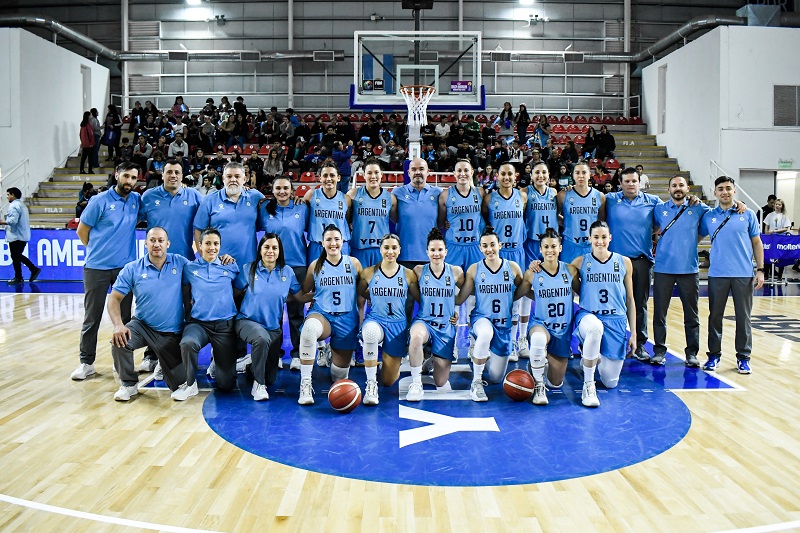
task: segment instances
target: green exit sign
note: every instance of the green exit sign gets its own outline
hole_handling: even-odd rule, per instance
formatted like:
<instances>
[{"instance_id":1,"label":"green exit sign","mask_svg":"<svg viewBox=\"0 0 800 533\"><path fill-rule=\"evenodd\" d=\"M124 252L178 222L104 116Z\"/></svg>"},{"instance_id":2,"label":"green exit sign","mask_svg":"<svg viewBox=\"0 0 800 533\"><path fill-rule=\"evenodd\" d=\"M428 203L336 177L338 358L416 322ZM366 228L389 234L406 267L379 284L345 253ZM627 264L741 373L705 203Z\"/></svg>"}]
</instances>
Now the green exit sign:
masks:
<instances>
[{"instance_id":1,"label":"green exit sign","mask_svg":"<svg viewBox=\"0 0 800 533\"><path fill-rule=\"evenodd\" d=\"M778 164L778 169L789 169L793 168L793 160L791 159L779 159Z\"/></svg>"}]
</instances>

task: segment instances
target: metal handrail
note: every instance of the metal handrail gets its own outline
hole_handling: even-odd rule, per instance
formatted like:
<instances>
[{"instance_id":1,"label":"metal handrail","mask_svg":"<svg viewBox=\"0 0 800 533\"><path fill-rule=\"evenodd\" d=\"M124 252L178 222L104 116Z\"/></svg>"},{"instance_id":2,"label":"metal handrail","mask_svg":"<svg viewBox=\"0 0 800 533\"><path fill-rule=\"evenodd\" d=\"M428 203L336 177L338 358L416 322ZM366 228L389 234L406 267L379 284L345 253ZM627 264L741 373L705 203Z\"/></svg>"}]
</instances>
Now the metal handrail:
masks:
<instances>
[{"instance_id":1,"label":"metal handrail","mask_svg":"<svg viewBox=\"0 0 800 533\"><path fill-rule=\"evenodd\" d=\"M21 189L23 199L28 196L28 177L30 176L29 165L29 159L25 158L12 167L11 170L0 175L0 190L5 191L10 187L12 187L22 180L22 186L17 188ZM8 205L7 197L4 194L0 199L0 211L4 212ZM24 171L15 179L10 179L20 168Z\"/></svg>"},{"instance_id":2,"label":"metal handrail","mask_svg":"<svg viewBox=\"0 0 800 533\"><path fill-rule=\"evenodd\" d=\"M716 161L712 160L710 162L710 168L711 184L720 176L730 176ZM753 197L748 194L740 184L737 184L736 189L738 195L740 193L744 196L752 203L752 207L754 211L758 211L758 204ZM713 187L712 189L712 197L713 195Z\"/></svg>"}]
</instances>

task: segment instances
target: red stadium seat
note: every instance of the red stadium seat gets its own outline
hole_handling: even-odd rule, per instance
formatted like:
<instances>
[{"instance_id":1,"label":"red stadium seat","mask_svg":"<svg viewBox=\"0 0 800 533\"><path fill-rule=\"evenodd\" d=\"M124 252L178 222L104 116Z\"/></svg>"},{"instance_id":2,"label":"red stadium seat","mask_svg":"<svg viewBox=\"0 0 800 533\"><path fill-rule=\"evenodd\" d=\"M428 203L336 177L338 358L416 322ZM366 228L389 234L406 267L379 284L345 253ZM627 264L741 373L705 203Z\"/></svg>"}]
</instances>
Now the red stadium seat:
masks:
<instances>
[{"instance_id":1,"label":"red stadium seat","mask_svg":"<svg viewBox=\"0 0 800 533\"><path fill-rule=\"evenodd\" d=\"M258 152L259 150L259 145L254 143L250 143L252 144L247 144L245 147L245 153L250 154L254 151Z\"/></svg>"},{"instance_id":2,"label":"red stadium seat","mask_svg":"<svg viewBox=\"0 0 800 533\"><path fill-rule=\"evenodd\" d=\"M536 131L537 125L538 124L532 123L530 124L529 124L526 131L528 132L526 133L533 133Z\"/></svg>"},{"instance_id":3,"label":"red stadium seat","mask_svg":"<svg viewBox=\"0 0 800 533\"><path fill-rule=\"evenodd\" d=\"M66 224L66 228L69 229L73 229L73 230L78 228L80 220L79 218L71 218Z\"/></svg>"},{"instance_id":4,"label":"red stadium seat","mask_svg":"<svg viewBox=\"0 0 800 533\"><path fill-rule=\"evenodd\" d=\"M310 186L305 185L301 185L296 188L295 193L296 196L302 198L308 191L312 189L312 187Z\"/></svg>"},{"instance_id":5,"label":"red stadium seat","mask_svg":"<svg viewBox=\"0 0 800 533\"><path fill-rule=\"evenodd\" d=\"M223 153L227 153L227 147L223 144L219 144L215 146L214 150L215 154L217 151L222 151Z\"/></svg>"},{"instance_id":6,"label":"red stadium seat","mask_svg":"<svg viewBox=\"0 0 800 533\"><path fill-rule=\"evenodd\" d=\"M267 144L265 144L265 145L261 147L259 151L259 155L263 155L265 156L269 155L270 149L271 151L271 146Z\"/></svg>"},{"instance_id":7,"label":"red stadium seat","mask_svg":"<svg viewBox=\"0 0 800 533\"><path fill-rule=\"evenodd\" d=\"M360 120L358 115L354 113L350 113L348 116L348 120L349 119L351 123L358 122Z\"/></svg>"},{"instance_id":8,"label":"red stadium seat","mask_svg":"<svg viewBox=\"0 0 800 533\"><path fill-rule=\"evenodd\" d=\"M581 129L578 125L571 124L566 128L566 132L572 134L576 134L581 133Z\"/></svg>"},{"instance_id":9,"label":"red stadium seat","mask_svg":"<svg viewBox=\"0 0 800 533\"><path fill-rule=\"evenodd\" d=\"M363 113L361 116L361 122L366 122L373 116L369 113Z\"/></svg>"},{"instance_id":10,"label":"red stadium seat","mask_svg":"<svg viewBox=\"0 0 800 533\"><path fill-rule=\"evenodd\" d=\"M379 145L373 148L373 154L377 156L381 155L383 151L383 147Z\"/></svg>"},{"instance_id":11,"label":"red stadium seat","mask_svg":"<svg viewBox=\"0 0 800 533\"><path fill-rule=\"evenodd\" d=\"M621 166L621 165L619 161L615 159L607 159L603 165L606 169L610 171L614 171L618 170Z\"/></svg>"},{"instance_id":12,"label":"red stadium seat","mask_svg":"<svg viewBox=\"0 0 800 533\"><path fill-rule=\"evenodd\" d=\"M599 159L595 158L594 158L589 161L589 165L591 169L594 169L597 165L602 163Z\"/></svg>"},{"instance_id":13,"label":"red stadium seat","mask_svg":"<svg viewBox=\"0 0 800 533\"><path fill-rule=\"evenodd\" d=\"M606 116L602 118L602 123L605 124L613 124L616 122L615 121L614 117L608 116Z\"/></svg>"},{"instance_id":14,"label":"red stadium seat","mask_svg":"<svg viewBox=\"0 0 800 533\"><path fill-rule=\"evenodd\" d=\"M290 181L296 181L294 180L298 177L297 173L293 171L290 171L286 173L286 175Z\"/></svg>"},{"instance_id":15,"label":"red stadium seat","mask_svg":"<svg viewBox=\"0 0 800 533\"><path fill-rule=\"evenodd\" d=\"M317 181L316 173L309 171L308 171L301 173L299 181L302 183L312 183Z\"/></svg>"},{"instance_id":16,"label":"red stadium seat","mask_svg":"<svg viewBox=\"0 0 800 533\"><path fill-rule=\"evenodd\" d=\"M552 127L552 133L565 133L568 131L567 130L564 125L558 124L557 124Z\"/></svg>"},{"instance_id":17,"label":"red stadium seat","mask_svg":"<svg viewBox=\"0 0 800 533\"><path fill-rule=\"evenodd\" d=\"M576 146L580 146L586 143L586 136L582 135L577 135L574 139Z\"/></svg>"},{"instance_id":18,"label":"red stadium seat","mask_svg":"<svg viewBox=\"0 0 800 533\"><path fill-rule=\"evenodd\" d=\"M386 182L389 183L402 183L403 181L403 174L401 173L395 172L391 172L386 174L385 173Z\"/></svg>"},{"instance_id":19,"label":"red stadium seat","mask_svg":"<svg viewBox=\"0 0 800 533\"><path fill-rule=\"evenodd\" d=\"M563 124L573 124L574 122L573 118L568 115L564 115L560 117L560 122Z\"/></svg>"},{"instance_id":20,"label":"red stadium seat","mask_svg":"<svg viewBox=\"0 0 800 533\"><path fill-rule=\"evenodd\" d=\"M289 148L290 147L286 146L281 147L283 148L284 156L288 155Z\"/></svg>"},{"instance_id":21,"label":"red stadium seat","mask_svg":"<svg viewBox=\"0 0 800 533\"><path fill-rule=\"evenodd\" d=\"M489 118L489 122L492 123L498 118L498 115L496 114L492 114Z\"/></svg>"},{"instance_id":22,"label":"red stadium seat","mask_svg":"<svg viewBox=\"0 0 800 533\"><path fill-rule=\"evenodd\" d=\"M437 123L441 121L442 115L438 114L434 114L436 115L433 115L432 120Z\"/></svg>"},{"instance_id":23,"label":"red stadium seat","mask_svg":"<svg viewBox=\"0 0 800 533\"><path fill-rule=\"evenodd\" d=\"M586 124L588 121L586 117L582 115L579 115L575 117L574 122L577 124Z\"/></svg>"},{"instance_id":24,"label":"red stadium seat","mask_svg":"<svg viewBox=\"0 0 800 533\"><path fill-rule=\"evenodd\" d=\"M547 119L550 124L558 124L560 121L559 117L558 117L554 115L549 115L551 116L547 116Z\"/></svg>"},{"instance_id":25,"label":"red stadium seat","mask_svg":"<svg viewBox=\"0 0 800 533\"><path fill-rule=\"evenodd\" d=\"M485 124L488 120L487 116L483 114L480 114L475 117L475 119L476 121L482 124Z\"/></svg>"},{"instance_id":26,"label":"red stadium seat","mask_svg":"<svg viewBox=\"0 0 800 533\"><path fill-rule=\"evenodd\" d=\"M306 122L311 123L312 123L316 120L316 116L315 115L311 113L307 113L303 118Z\"/></svg>"},{"instance_id":27,"label":"red stadium seat","mask_svg":"<svg viewBox=\"0 0 800 533\"><path fill-rule=\"evenodd\" d=\"M585 124L581 127L581 133L586 134L589 132L590 126Z\"/></svg>"},{"instance_id":28,"label":"red stadium seat","mask_svg":"<svg viewBox=\"0 0 800 533\"><path fill-rule=\"evenodd\" d=\"M643 122L642 118L637 116L638 117L631 117L629 121L629 123L635 125L639 125L643 124Z\"/></svg>"},{"instance_id":29,"label":"red stadium seat","mask_svg":"<svg viewBox=\"0 0 800 533\"><path fill-rule=\"evenodd\" d=\"M496 133L499 133L500 131L500 126L498 123L497 125L493 125L495 126L493 127Z\"/></svg>"},{"instance_id":30,"label":"red stadium seat","mask_svg":"<svg viewBox=\"0 0 800 533\"><path fill-rule=\"evenodd\" d=\"M324 122L330 122L331 118L329 114L325 113L323 113L318 116L319 120L320 119Z\"/></svg>"},{"instance_id":31,"label":"red stadium seat","mask_svg":"<svg viewBox=\"0 0 800 533\"><path fill-rule=\"evenodd\" d=\"M616 119L616 124L623 125L627 125L629 124L629 120L625 117L624 117L621 116Z\"/></svg>"},{"instance_id":32,"label":"red stadium seat","mask_svg":"<svg viewBox=\"0 0 800 533\"><path fill-rule=\"evenodd\" d=\"M452 174L446 174L441 176L439 181L442 183L456 183L457 181L454 175Z\"/></svg>"},{"instance_id":33,"label":"red stadium seat","mask_svg":"<svg viewBox=\"0 0 800 533\"><path fill-rule=\"evenodd\" d=\"M590 117L588 121L591 124L600 124L602 123L602 119L598 116L594 116L594 115Z\"/></svg>"},{"instance_id":34,"label":"red stadium seat","mask_svg":"<svg viewBox=\"0 0 800 533\"><path fill-rule=\"evenodd\" d=\"M228 150L226 154L231 155L236 152L240 154L242 153L241 149L238 144L233 144Z\"/></svg>"},{"instance_id":35,"label":"red stadium seat","mask_svg":"<svg viewBox=\"0 0 800 533\"><path fill-rule=\"evenodd\" d=\"M466 123L468 122L467 115L462 115L460 119L460 123Z\"/></svg>"}]
</instances>

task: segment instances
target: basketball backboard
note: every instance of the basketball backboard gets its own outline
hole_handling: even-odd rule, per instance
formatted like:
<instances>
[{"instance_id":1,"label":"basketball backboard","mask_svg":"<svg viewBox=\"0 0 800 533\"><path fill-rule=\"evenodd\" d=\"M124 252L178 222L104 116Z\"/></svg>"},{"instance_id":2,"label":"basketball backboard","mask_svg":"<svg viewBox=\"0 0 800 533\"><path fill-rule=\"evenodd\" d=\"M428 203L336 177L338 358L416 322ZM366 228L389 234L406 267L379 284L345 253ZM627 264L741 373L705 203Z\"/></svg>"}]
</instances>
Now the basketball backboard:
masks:
<instances>
[{"instance_id":1,"label":"basketball backboard","mask_svg":"<svg viewBox=\"0 0 800 533\"><path fill-rule=\"evenodd\" d=\"M399 91L401 86L412 85L433 85L437 91L428 106L428 110L485 110L485 91L481 78L481 32L415 31L382 32L378 31L356 31L354 37L354 80L351 86L350 107L356 109L402 110L407 107Z\"/></svg>"}]
</instances>

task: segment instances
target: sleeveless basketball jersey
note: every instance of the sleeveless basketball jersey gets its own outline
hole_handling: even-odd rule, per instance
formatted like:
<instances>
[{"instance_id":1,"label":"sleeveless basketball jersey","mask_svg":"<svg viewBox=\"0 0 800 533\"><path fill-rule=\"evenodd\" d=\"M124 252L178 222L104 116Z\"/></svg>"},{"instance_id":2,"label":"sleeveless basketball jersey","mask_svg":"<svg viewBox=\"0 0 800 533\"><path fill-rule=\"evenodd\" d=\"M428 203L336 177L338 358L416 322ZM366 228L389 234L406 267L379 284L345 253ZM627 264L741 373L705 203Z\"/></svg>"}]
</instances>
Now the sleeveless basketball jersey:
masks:
<instances>
[{"instance_id":1,"label":"sleeveless basketball jersey","mask_svg":"<svg viewBox=\"0 0 800 533\"><path fill-rule=\"evenodd\" d=\"M581 280L581 286L579 303L580 307L600 317L626 317L626 292L624 282L626 267L622 256L617 253L612 253L611 257L605 262L600 262L590 253L583 256L583 262L580 270Z\"/></svg>"},{"instance_id":2,"label":"sleeveless basketball jersey","mask_svg":"<svg viewBox=\"0 0 800 533\"><path fill-rule=\"evenodd\" d=\"M589 240L589 228L593 222L597 220L599 211L601 204L601 193L594 189L590 189L590 192L584 197L580 195L573 189L565 194L562 210L564 218L564 240L574 244L588 244Z\"/></svg>"},{"instance_id":3,"label":"sleeveless basketball jersey","mask_svg":"<svg viewBox=\"0 0 800 533\"><path fill-rule=\"evenodd\" d=\"M358 187L353 203L352 235L351 246L357 249L379 248L380 238L389 233L389 215L392 204L390 191L383 188L377 198L373 198L367 193L366 186Z\"/></svg>"},{"instance_id":4,"label":"sleeveless basketball jersey","mask_svg":"<svg viewBox=\"0 0 800 533\"><path fill-rule=\"evenodd\" d=\"M314 189L310 204L310 211L308 231L310 241L321 243L323 240L323 235L324 229L327 225L332 224L338 227L342 234L342 240L346 242L350 240L350 230L346 218L347 206L344 194L338 191L332 199L327 198L321 189Z\"/></svg>"},{"instance_id":5,"label":"sleeveless basketball jersey","mask_svg":"<svg viewBox=\"0 0 800 533\"><path fill-rule=\"evenodd\" d=\"M514 276L508 260L502 259L502 263L497 272L493 273L486 265L484 260L477 263L474 282L475 286L476 305L471 316L472 324L479 318L488 318L496 328L510 328L512 324L512 313L513 297L515 289Z\"/></svg>"},{"instance_id":6,"label":"sleeveless basketball jersey","mask_svg":"<svg viewBox=\"0 0 800 533\"><path fill-rule=\"evenodd\" d=\"M544 233L548 227L558 230L556 190L548 187L543 195L538 192L533 185L527 187L528 196L526 225L527 239L532 240L539 240L538 236Z\"/></svg>"},{"instance_id":7,"label":"sleeveless basketball jersey","mask_svg":"<svg viewBox=\"0 0 800 533\"><path fill-rule=\"evenodd\" d=\"M405 306L407 297L408 286L405 267L399 265L398 272L393 276L389 277L378 267L369 282L368 289L370 304L370 312L368 316L373 318L378 317L387 321L406 322Z\"/></svg>"},{"instance_id":8,"label":"sleeveless basketball jersey","mask_svg":"<svg viewBox=\"0 0 800 533\"><path fill-rule=\"evenodd\" d=\"M499 239L501 249L521 249L525 238L524 208L519 191L513 188L510 198L506 199L496 190L491 193L489 205L489 222L493 227Z\"/></svg>"},{"instance_id":9,"label":"sleeveless basketball jersey","mask_svg":"<svg viewBox=\"0 0 800 533\"><path fill-rule=\"evenodd\" d=\"M440 324L448 323L455 312L456 281L451 265L445 263L443 272L438 279L430 269L430 264L423 265L419 281L420 294L421 298L417 318L424 321Z\"/></svg>"},{"instance_id":10,"label":"sleeveless basketball jersey","mask_svg":"<svg viewBox=\"0 0 800 533\"><path fill-rule=\"evenodd\" d=\"M543 267L540 272L535 274L532 287L535 295L534 306L534 317L542 321L544 325L548 330L557 335L569 334L573 316L572 276L567 265L559 261L559 268L555 275L550 275Z\"/></svg>"},{"instance_id":11,"label":"sleeveless basketball jersey","mask_svg":"<svg viewBox=\"0 0 800 533\"><path fill-rule=\"evenodd\" d=\"M450 186L446 206L446 217L449 224L445 237L446 245L478 245L480 236L485 228L485 223L481 213L481 205L482 199L477 188L473 186L466 197L462 196L456 186Z\"/></svg>"},{"instance_id":12,"label":"sleeveless basketball jersey","mask_svg":"<svg viewBox=\"0 0 800 533\"><path fill-rule=\"evenodd\" d=\"M326 259L320 273L314 275L315 285L314 306L328 313L338 313L349 312L356 308L356 271L349 256L342 256L338 265L333 265Z\"/></svg>"}]
</instances>

